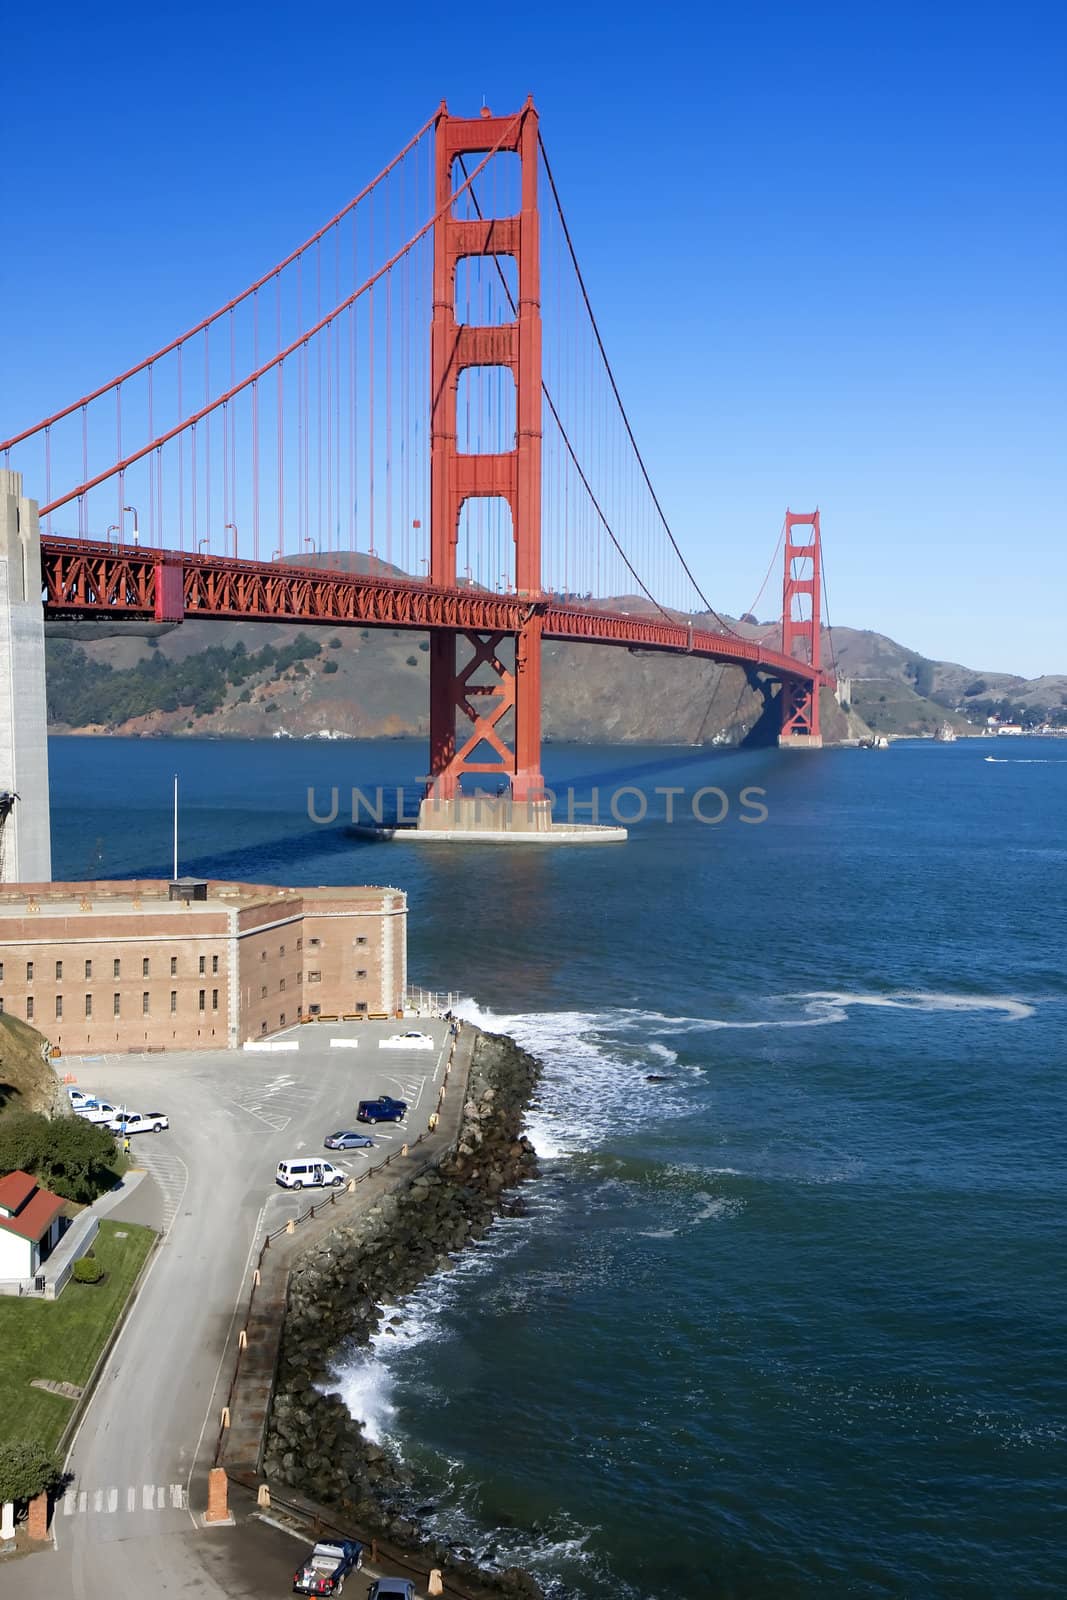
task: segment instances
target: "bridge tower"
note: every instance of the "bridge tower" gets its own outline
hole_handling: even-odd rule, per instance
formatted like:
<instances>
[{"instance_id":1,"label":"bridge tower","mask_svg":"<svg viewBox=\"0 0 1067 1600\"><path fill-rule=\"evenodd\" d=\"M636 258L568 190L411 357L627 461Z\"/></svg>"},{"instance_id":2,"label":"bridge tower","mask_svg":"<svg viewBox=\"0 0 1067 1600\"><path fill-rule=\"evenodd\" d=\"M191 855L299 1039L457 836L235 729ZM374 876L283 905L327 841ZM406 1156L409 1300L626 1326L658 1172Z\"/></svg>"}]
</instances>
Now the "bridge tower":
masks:
<instances>
[{"instance_id":1,"label":"bridge tower","mask_svg":"<svg viewBox=\"0 0 1067 1600\"><path fill-rule=\"evenodd\" d=\"M821 663L821 539L819 513L817 509L811 514L785 512L782 632L782 654L803 660L818 671ZM813 682L805 679L783 680L780 698L781 710L780 746L795 748L822 748L819 709L819 680ZM794 529L807 530L795 537ZM810 600L809 606L803 603L805 597Z\"/></svg>"},{"instance_id":2,"label":"bridge tower","mask_svg":"<svg viewBox=\"0 0 1067 1600\"><path fill-rule=\"evenodd\" d=\"M50 822L40 537L37 503L22 496L22 473L0 468L0 882L44 883L51 880Z\"/></svg>"},{"instance_id":3,"label":"bridge tower","mask_svg":"<svg viewBox=\"0 0 1067 1600\"><path fill-rule=\"evenodd\" d=\"M518 116L494 117L486 108L478 119L454 119L443 105L436 123L436 174L431 361L431 584L455 589L460 516L467 499L501 496L511 508L517 594L531 601L514 643L514 666L508 665L505 634L430 631L430 786L420 812L420 827L462 827L466 804L460 797L460 780L466 772L486 776L510 796L510 827L544 829L552 825L541 772L541 519L542 377L538 194L538 117L531 100ZM513 374L516 390L515 448L498 453L462 454L457 448L457 398L460 373L471 367L504 367ZM464 219L453 216L454 166L459 158L497 149L517 153L521 166L521 203L518 215ZM516 318L504 325L462 325L456 319L456 267L461 258L512 256L518 269Z\"/></svg>"}]
</instances>

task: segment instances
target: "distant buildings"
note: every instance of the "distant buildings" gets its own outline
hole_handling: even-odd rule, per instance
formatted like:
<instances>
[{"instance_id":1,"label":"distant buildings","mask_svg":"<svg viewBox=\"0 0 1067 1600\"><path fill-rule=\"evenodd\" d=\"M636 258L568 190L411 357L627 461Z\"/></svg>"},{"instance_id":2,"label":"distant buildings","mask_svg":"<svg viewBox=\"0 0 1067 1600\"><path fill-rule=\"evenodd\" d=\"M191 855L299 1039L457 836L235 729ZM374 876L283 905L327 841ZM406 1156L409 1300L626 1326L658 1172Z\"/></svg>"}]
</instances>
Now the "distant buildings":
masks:
<instances>
[{"instance_id":1,"label":"distant buildings","mask_svg":"<svg viewBox=\"0 0 1067 1600\"><path fill-rule=\"evenodd\" d=\"M386 887L284 888L202 880L142 881L0 885L0 1007L30 1022L63 1053L236 1047L249 1038L260 1038L308 1017L390 1014L401 1008L406 988L406 895Z\"/></svg>"}]
</instances>

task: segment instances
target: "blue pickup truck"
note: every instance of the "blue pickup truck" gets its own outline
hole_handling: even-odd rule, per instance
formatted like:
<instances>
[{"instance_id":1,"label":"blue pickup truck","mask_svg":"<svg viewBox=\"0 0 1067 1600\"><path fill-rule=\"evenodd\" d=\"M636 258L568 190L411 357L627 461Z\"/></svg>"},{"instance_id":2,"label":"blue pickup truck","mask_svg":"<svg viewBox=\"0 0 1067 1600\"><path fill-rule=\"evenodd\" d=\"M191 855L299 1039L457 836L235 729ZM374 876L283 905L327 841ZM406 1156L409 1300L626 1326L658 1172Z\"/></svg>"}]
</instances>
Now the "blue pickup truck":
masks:
<instances>
[{"instance_id":1,"label":"blue pickup truck","mask_svg":"<svg viewBox=\"0 0 1067 1600\"><path fill-rule=\"evenodd\" d=\"M310 1595L339 1595L342 1591L345 1577L361 1565L363 1546L356 1540L338 1540L317 1542L307 1559L294 1573L293 1592Z\"/></svg>"},{"instance_id":2,"label":"blue pickup truck","mask_svg":"<svg viewBox=\"0 0 1067 1600\"><path fill-rule=\"evenodd\" d=\"M357 1112L357 1120L365 1123L388 1122L400 1122L406 1114L408 1107L405 1101L394 1099L386 1094L372 1100L359 1101Z\"/></svg>"}]
</instances>

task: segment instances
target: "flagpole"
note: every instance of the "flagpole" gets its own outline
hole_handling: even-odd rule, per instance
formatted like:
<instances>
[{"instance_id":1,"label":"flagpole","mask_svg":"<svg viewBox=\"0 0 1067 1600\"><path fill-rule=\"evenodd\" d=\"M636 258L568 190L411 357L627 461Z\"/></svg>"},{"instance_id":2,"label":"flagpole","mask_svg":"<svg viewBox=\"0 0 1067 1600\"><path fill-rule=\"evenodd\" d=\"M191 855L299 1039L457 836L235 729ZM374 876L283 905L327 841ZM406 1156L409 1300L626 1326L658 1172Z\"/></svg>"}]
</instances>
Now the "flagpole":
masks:
<instances>
[{"instance_id":1,"label":"flagpole","mask_svg":"<svg viewBox=\"0 0 1067 1600\"><path fill-rule=\"evenodd\" d=\"M173 878L176 883L178 877L178 775L174 773L173 788Z\"/></svg>"}]
</instances>

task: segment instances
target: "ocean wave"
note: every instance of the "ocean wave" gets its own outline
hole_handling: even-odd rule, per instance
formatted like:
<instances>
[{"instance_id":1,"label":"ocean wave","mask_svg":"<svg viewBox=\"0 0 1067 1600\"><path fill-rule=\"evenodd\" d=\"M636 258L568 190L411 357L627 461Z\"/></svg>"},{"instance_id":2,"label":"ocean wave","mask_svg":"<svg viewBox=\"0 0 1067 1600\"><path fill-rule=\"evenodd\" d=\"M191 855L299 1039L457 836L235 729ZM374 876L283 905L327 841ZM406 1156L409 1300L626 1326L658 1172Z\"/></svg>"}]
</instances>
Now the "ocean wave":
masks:
<instances>
[{"instance_id":1,"label":"ocean wave","mask_svg":"<svg viewBox=\"0 0 1067 1600\"><path fill-rule=\"evenodd\" d=\"M508 1034L542 1063L544 1074L541 1090L526 1114L527 1132L542 1159L552 1161L593 1149L614 1137L646 1127L652 1107L657 1123L684 1116L690 1108L690 1091L701 1069L678 1066L678 1051L649 1031L648 1037L634 1038L631 1012L541 1012L510 1015L495 1013L466 998L457 1007L458 1014L490 1032ZM649 1075L662 1078L665 1068L675 1074L652 1086L645 1081Z\"/></svg>"},{"instance_id":2,"label":"ocean wave","mask_svg":"<svg viewBox=\"0 0 1067 1600\"><path fill-rule=\"evenodd\" d=\"M445 1318L457 1300L466 1295L469 1281L495 1273L506 1258L521 1248L532 1229L542 1225L546 1212L556 1209L559 1203L552 1194L538 1190L525 1217L499 1217L484 1240L467 1246L453 1261L452 1270L433 1274L396 1305L383 1306L384 1318L366 1346L334 1367L332 1388L340 1394L351 1416L359 1423L366 1437L376 1444L388 1446L402 1460L401 1442L395 1426L397 1411L393 1398L397 1380L395 1367L422 1344L452 1337Z\"/></svg>"},{"instance_id":3,"label":"ocean wave","mask_svg":"<svg viewBox=\"0 0 1067 1600\"><path fill-rule=\"evenodd\" d=\"M733 1019L679 1016L646 1012L623 1013L633 1028L658 1025L680 1034L720 1030L751 1030L812 1027L848 1022L851 1008L866 1008L914 1012L999 1013L1004 1020L1022 1020L1033 1015L1037 1007L1029 1002L1010 995L964 995L941 992L903 990L882 994L854 994L843 991L826 990L789 993L764 998L755 1002L770 1009L788 1005L799 1006L799 1013L789 1016L767 1016L751 1019Z\"/></svg>"}]
</instances>

